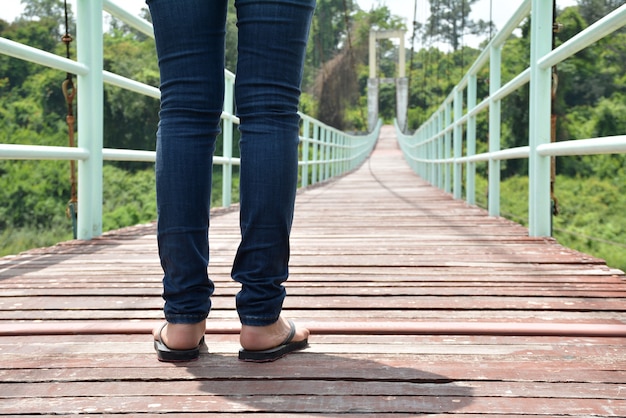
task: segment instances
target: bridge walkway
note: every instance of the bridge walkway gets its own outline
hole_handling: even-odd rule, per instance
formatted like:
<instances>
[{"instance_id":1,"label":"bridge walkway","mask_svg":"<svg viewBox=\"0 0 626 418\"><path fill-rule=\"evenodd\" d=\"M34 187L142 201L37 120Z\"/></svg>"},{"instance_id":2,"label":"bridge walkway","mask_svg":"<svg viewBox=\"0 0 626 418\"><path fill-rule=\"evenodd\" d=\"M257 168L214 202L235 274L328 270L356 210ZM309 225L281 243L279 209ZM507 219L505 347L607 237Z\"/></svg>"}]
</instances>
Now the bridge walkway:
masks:
<instances>
[{"instance_id":1,"label":"bridge walkway","mask_svg":"<svg viewBox=\"0 0 626 418\"><path fill-rule=\"evenodd\" d=\"M419 179L404 163L391 127L384 127L373 155L357 170L339 179L299 192L292 238L292 257L285 315L311 328L310 348L270 364L250 364L237 361L239 326L233 304L237 286L228 275L239 237L237 210L217 210L212 216L210 274L217 287L206 335L209 351L196 362L180 365L157 363L149 331L162 321L161 274L156 248L154 223L126 228L89 241L73 241L0 259L0 416L135 416L140 417L243 416L320 416L547 417L626 417L626 278L623 272L608 267L602 260L568 249L548 238L531 238L523 227L456 200Z\"/></svg>"}]
</instances>

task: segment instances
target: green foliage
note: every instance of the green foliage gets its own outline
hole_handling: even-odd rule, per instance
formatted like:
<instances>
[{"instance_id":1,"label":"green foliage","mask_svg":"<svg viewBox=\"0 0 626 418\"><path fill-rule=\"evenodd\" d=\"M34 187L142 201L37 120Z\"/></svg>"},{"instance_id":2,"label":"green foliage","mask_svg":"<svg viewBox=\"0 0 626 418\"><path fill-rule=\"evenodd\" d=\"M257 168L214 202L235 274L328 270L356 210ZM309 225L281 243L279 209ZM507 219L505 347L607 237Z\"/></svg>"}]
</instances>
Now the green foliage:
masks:
<instances>
[{"instance_id":1,"label":"green foliage","mask_svg":"<svg viewBox=\"0 0 626 418\"><path fill-rule=\"evenodd\" d=\"M67 204L70 199L70 163L66 161L0 161L0 255L16 253L30 248L49 245L72 238L72 222L66 215ZM60 87L67 74L2 55L0 56L0 143L64 146L68 144L68 130L65 119L67 106ZM156 220L154 173L152 166L141 163L107 163L104 168L103 227L104 231ZM105 86L105 124L104 141L106 147L153 150L159 109L159 101L117 88ZM160 83L154 42L114 20L110 23L110 31L104 35L105 52L104 65L106 70L156 86ZM58 0L27 0L25 14L13 23L0 22L0 35L60 55L65 55L65 46L59 41L63 29L62 2ZM215 167L212 205L221 205L221 167ZM235 169L234 196L238 195L237 173ZM222 145L220 136L216 153L221 153ZM229 55L231 63L235 57L232 46ZM233 152L236 158L239 150L235 144ZM234 40L231 36L226 42L232 44ZM73 44L71 54L75 54Z\"/></svg>"},{"instance_id":2,"label":"green foliage","mask_svg":"<svg viewBox=\"0 0 626 418\"><path fill-rule=\"evenodd\" d=\"M155 134L158 121L159 100L114 87L106 85L105 90L104 146L110 148L150 150L155 150ZM159 73L154 43L148 39L138 40L134 33L115 30L104 36L104 68L109 71L154 86L159 84ZM128 168L130 165L117 163Z\"/></svg>"},{"instance_id":3,"label":"green foliage","mask_svg":"<svg viewBox=\"0 0 626 418\"><path fill-rule=\"evenodd\" d=\"M307 63L310 68L318 68L324 63L330 60L339 52L341 43L345 42L348 28L346 24L347 18L355 9L355 3L351 0L318 0L315 13L311 27L307 58Z\"/></svg>"},{"instance_id":4,"label":"green foliage","mask_svg":"<svg viewBox=\"0 0 626 418\"><path fill-rule=\"evenodd\" d=\"M156 198L154 169L152 168L130 172L111 165L105 165L103 177L103 230L110 230L154 220L156 219Z\"/></svg>"},{"instance_id":5,"label":"green foliage","mask_svg":"<svg viewBox=\"0 0 626 418\"><path fill-rule=\"evenodd\" d=\"M464 34L470 33L475 35L484 33L488 30L490 25L482 20L476 21L470 19L471 6L479 0L430 0L430 15L426 26L423 31L424 38L428 40L438 40L447 43L452 47L453 51L457 51L461 45L461 41Z\"/></svg>"},{"instance_id":6,"label":"green foliage","mask_svg":"<svg viewBox=\"0 0 626 418\"><path fill-rule=\"evenodd\" d=\"M582 16L590 25L618 7L624 4L624 0L578 0L578 5Z\"/></svg>"},{"instance_id":7,"label":"green foliage","mask_svg":"<svg viewBox=\"0 0 626 418\"><path fill-rule=\"evenodd\" d=\"M72 238L72 222L66 215L66 207L70 197L69 162L45 161L0 161L0 207L0 228L2 240L0 246L0 255L13 254L30 248L50 245ZM154 221L156 217L156 203L154 170L152 167L129 171L111 164L105 164L103 182L103 230L107 231L127 226ZM222 202L222 167L217 165L214 169L213 180L212 207L219 207ZM237 203L238 189L238 172L234 169L233 201Z\"/></svg>"},{"instance_id":8,"label":"green foliage","mask_svg":"<svg viewBox=\"0 0 626 418\"><path fill-rule=\"evenodd\" d=\"M2 243L0 247L0 257L8 255L17 254L28 249L52 246L58 243L72 239L71 225L68 220L68 224L59 224L44 228L25 227L19 228L5 228L0 230L0 239Z\"/></svg>"},{"instance_id":9,"label":"green foliage","mask_svg":"<svg viewBox=\"0 0 626 418\"><path fill-rule=\"evenodd\" d=\"M311 90L319 103L318 113L314 114L319 120L341 130L366 130L367 106L367 83L369 75L368 67L369 33L371 29L402 29L406 27L400 19L392 15L385 5L367 12L352 9L349 2L331 0L339 14L332 20L335 24L333 33L340 34L332 37L334 44L323 50L319 58L311 54L320 54L319 50L311 50L319 41L318 37L328 40L327 35L316 32L316 26L321 18L319 6L325 2L318 3L318 12L313 25L311 41L315 44L309 47L309 54L306 61L305 74L315 74L310 88L306 85L308 78L305 78L305 90ZM378 77L395 77L398 48L394 46L390 40L381 40L378 44L379 64ZM380 108L385 112L395 109L395 94L383 94ZM321 62L321 68L313 67L317 62Z\"/></svg>"},{"instance_id":10,"label":"green foliage","mask_svg":"<svg viewBox=\"0 0 626 418\"><path fill-rule=\"evenodd\" d=\"M555 183L555 195L561 212L553 218L554 237L563 245L605 259L609 265L626 271L626 256L624 234L626 223L622 214L626 203L626 154L589 156L561 157L556 160L557 177ZM558 89L553 108L557 118L557 141L617 135L626 133L626 123L623 116L626 111L625 80L622 63L626 60L625 33L618 32L558 65ZM523 224L527 224L528 210L528 160L512 160L503 163L501 191L501 211L503 215ZM528 88L524 87L502 103L502 148L528 145ZM615 2L604 0L580 0L581 7L570 7L558 14L558 20L563 26L556 39L557 45L566 41L591 24L591 20L604 15L616 7ZM522 37L510 39L503 48L503 77L505 82L528 67L529 43L527 21L523 26ZM486 180L479 180L477 199L481 205L486 205ZM484 169L479 165L478 172L485 175Z\"/></svg>"},{"instance_id":11,"label":"green foliage","mask_svg":"<svg viewBox=\"0 0 626 418\"><path fill-rule=\"evenodd\" d=\"M626 271L626 223L624 222L623 211L626 206L626 182L621 178L607 179L560 176L555 179L555 194L560 212L553 219L553 236L563 246L604 259L609 266ZM501 182L501 215L525 226L528 222L528 178L524 176L513 176ZM487 179L480 177L477 180L477 204L482 207L487 207Z\"/></svg>"}]
</instances>

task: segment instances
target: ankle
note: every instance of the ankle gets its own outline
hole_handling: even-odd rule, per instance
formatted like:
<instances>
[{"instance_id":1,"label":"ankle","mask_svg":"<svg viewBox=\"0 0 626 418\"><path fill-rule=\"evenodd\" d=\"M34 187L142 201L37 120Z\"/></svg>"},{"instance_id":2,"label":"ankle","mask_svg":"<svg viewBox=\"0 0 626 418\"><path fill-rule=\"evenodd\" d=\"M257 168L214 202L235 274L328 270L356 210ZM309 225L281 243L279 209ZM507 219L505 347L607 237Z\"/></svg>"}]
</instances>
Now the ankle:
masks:
<instances>
[{"instance_id":1,"label":"ankle","mask_svg":"<svg viewBox=\"0 0 626 418\"><path fill-rule=\"evenodd\" d=\"M273 324L266 326L254 326L242 325L240 336L240 343L243 348L247 350L263 350L275 347L284 342L291 332L291 327L288 321L281 317ZM296 327L296 333L293 338L293 341L301 341L307 338L310 333L308 329L300 327Z\"/></svg>"},{"instance_id":2,"label":"ankle","mask_svg":"<svg viewBox=\"0 0 626 418\"><path fill-rule=\"evenodd\" d=\"M173 324L169 323L163 328L156 329L154 333L161 332L160 338L165 345L172 349L187 349L197 346L199 342L206 330L206 321L204 320L197 323L191 324Z\"/></svg>"}]
</instances>

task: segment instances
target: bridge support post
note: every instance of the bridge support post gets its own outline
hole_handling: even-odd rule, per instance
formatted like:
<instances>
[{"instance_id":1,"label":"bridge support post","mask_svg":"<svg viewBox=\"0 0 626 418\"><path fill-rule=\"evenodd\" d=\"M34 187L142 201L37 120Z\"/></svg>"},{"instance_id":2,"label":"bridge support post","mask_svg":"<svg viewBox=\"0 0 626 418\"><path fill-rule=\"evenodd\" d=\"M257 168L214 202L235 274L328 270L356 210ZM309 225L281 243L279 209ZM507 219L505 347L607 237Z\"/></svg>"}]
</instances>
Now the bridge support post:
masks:
<instances>
[{"instance_id":1,"label":"bridge support post","mask_svg":"<svg viewBox=\"0 0 626 418\"><path fill-rule=\"evenodd\" d=\"M368 95L367 93L368 100L368 129L371 133L377 124L379 112L378 106L379 90L379 80L376 78L368 78Z\"/></svg>"},{"instance_id":2,"label":"bridge support post","mask_svg":"<svg viewBox=\"0 0 626 418\"><path fill-rule=\"evenodd\" d=\"M376 41L382 39L398 38L400 42L399 50L398 75L396 79L396 107L398 123L401 129L405 130L407 125L408 89L408 81L406 77L405 40L406 31L400 30L385 30L381 31L371 30L369 36L369 68L368 91L368 128L370 132L376 128L379 110L378 106L379 90L380 81L377 76Z\"/></svg>"},{"instance_id":3,"label":"bridge support post","mask_svg":"<svg viewBox=\"0 0 626 418\"><path fill-rule=\"evenodd\" d=\"M552 3L541 0L532 0L531 27L531 61L529 131L530 138L529 169L529 230L530 236L551 236L551 205L550 194L551 160L550 156L540 156L537 150L539 145L551 143L551 67L541 67L538 63L539 59L552 51L553 15L553 8Z\"/></svg>"},{"instance_id":4,"label":"bridge support post","mask_svg":"<svg viewBox=\"0 0 626 418\"><path fill-rule=\"evenodd\" d=\"M403 132L406 132L407 128L407 113L409 92L408 89L408 77L402 77L397 79L396 80L396 113L397 117L398 125Z\"/></svg>"},{"instance_id":5,"label":"bridge support post","mask_svg":"<svg viewBox=\"0 0 626 418\"><path fill-rule=\"evenodd\" d=\"M492 99L501 86L501 73L502 51L501 46L492 46L490 50L490 68L489 72L490 76L489 81L490 96L489 115L489 136L488 145L490 153L500 151L501 147L501 101ZM501 168L500 160L490 159L488 163L488 211L491 216L500 216L500 198Z\"/></svg>"},{"instance_id":6,"label":"bridge support post","mask_svg":"<svg viewBox=\"0 0 626 418\"><path fill-rule=\"evenodd\" d=\"M78 138L78 147L89 151L89 157L85 160L78 161L78 196L77 239L89 239L102 234L103 172L103 159L102 154L103 142L103 51L102 0L77 0L77 60L88 67L88 74L78 76L77 94L78 104L77 114Z\"/></svg>"}]
</instances>

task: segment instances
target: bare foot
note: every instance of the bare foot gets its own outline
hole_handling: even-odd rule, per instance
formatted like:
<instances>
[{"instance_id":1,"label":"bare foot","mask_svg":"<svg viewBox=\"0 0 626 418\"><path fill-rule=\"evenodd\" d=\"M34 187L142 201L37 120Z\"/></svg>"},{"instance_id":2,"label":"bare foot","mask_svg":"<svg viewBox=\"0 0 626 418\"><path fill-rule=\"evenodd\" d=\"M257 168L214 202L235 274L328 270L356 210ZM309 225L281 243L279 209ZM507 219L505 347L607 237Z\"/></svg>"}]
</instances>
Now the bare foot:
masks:
<instances>
[{"instance_id":1,"label":"bare foot","mask_svg":"<svg viewBox=\"0 0 626 418\"><path fill-rule=\"evenodd\" d=\"M193 324L173 324L169 323L161 330L161 326L158 327L153 330L153 335L155 339L158 339L158 333L161 331L161 340L168 348L176 350L182 350L191 349L197 347L199 342L204 335L206 330L206 320Z\"/></svg>"},{"instance_id":2,"label":"bare foot","mask_svg":"<svg viewBox=\"0 0 626 418\"><path fill-rule=\"evenodd\" d=\"M289 322L281 317L276 323L268 326L250 326L242 325L240 336L240 344L244 349L254 351L270 349L283 343L290 333L291 329ZM296 342L306 340L309 336L310 332L307 328L298 327L292 341Z\"/></svg>"}]
</instances>

